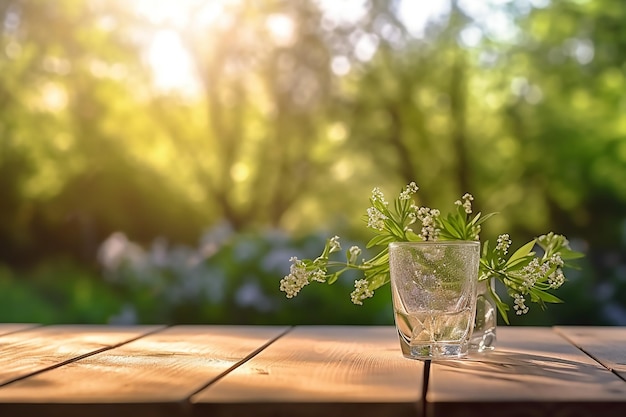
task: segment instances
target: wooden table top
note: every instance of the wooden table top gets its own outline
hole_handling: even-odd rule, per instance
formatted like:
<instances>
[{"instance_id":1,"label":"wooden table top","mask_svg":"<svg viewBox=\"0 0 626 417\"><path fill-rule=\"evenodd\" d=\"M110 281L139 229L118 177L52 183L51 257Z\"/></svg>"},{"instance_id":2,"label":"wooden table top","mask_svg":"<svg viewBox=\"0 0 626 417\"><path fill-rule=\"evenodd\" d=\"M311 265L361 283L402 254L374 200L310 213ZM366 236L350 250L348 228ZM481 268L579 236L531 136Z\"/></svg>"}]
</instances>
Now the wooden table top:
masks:
<instances>
[{"instance_id":1,"label":"wooden table top","mask_svg":"<svg viewBox=\"0 0 626 417\"><path fill-rule=\"evenodd\" d=\"M142 416L351 416L447 416L626 416L626 327L498 327L498 349L486 354L472 354L469 359L446 361L418 361L402 358L395 328L391 326L134 326L123 327L74 325L42 326L19 324L0 324L0 416Z\"/></svg>"}]
</instances>

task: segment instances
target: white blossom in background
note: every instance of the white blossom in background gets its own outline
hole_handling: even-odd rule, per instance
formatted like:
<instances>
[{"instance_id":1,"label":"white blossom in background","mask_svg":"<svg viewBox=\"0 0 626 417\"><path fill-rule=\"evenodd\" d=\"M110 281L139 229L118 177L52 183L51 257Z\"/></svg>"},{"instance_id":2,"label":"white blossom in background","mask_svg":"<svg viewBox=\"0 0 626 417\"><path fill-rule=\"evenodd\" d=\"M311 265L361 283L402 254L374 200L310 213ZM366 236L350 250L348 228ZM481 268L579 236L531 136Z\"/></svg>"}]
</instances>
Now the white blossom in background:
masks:
<instances>
[{"instance_id":1,"label":"white blossom in background","mask_svg":"<svg viewBox=\"0 0 626 417\"><path fill-rule=\"evenodd\" d=\"M261 312L266 312L272 310L274 307L272 300L264 293L258 282L251 278L241 286L237 290L235 294L235 301L238 306L243 307L252 307Z\"/></svg>"},{"instance_id":2,"label":"white blossom in background","mask_svg":"<svg viewBox=\"0 0 626 417\"><path fill-rule=\"evenodd\" d=\"M138 323L137 313L134 307L130 304L124 304L121 310L118 314L111 316L108 320L108 324L113 325L133 325Z\"/></svg>"},{"instance_id":3,"label":"white blossom in background","mask_svg":"<svg viewBox=\"0 0 626 417\"><path fill-rule=\"evenodd\" d=\"M100 264L108 271L113 271L120 267L124 262L129 262L136 265L140 265L145 257L145 251L138 245L130 241L124 233L119 232L115 232L102 243L97 253L97 258Z\"/></svg>"}]
</instances>

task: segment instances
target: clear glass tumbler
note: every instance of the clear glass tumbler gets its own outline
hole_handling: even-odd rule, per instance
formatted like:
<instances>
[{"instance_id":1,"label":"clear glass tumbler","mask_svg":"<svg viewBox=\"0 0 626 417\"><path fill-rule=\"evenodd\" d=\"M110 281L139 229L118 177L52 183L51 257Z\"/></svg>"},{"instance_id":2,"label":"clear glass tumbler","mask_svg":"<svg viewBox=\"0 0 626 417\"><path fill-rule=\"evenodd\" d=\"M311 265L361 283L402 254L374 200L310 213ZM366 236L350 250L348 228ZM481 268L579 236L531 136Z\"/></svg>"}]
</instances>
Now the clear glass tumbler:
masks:
<instances>
[{"instance_id":1,"label":"clear glass tumbler","mask_svg":"<svg viewBox=\"0 0 626 417\"><path fill-rule=\"evenodd\" d=\"M403 356L413 359L456 359L466 357L475 319L480 245L478 241L426 241L424 242L395 242L389 244L389 254L391 285L396 327L398 332Z\"/></svg>"}]
</instances>

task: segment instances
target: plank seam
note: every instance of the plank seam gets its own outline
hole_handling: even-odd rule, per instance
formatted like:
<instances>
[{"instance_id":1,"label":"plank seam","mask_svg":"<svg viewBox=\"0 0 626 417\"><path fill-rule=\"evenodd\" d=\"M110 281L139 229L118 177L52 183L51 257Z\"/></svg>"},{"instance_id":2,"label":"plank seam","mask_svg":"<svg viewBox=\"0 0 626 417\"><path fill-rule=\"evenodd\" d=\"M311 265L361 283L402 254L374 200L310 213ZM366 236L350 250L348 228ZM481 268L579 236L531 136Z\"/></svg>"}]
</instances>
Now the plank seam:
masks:
<instances>
[{"instance_id":1,"label":"plank seam","mask_svg":"<svg viewBox=\"0 0 626 417\"><path fill-rule=\"evenodd\" d=\"M586 350L582 347L577 344L569 337L558 329L553 327L553 331L566 340L586 355L592 359L602 367L618 377L620 379L626 382L626 377L623 376L614 369L604 364L601 360L597 358L591 353Z\"/></svg>"},{"instance_id":2,"label":"plank seam","mask_svg":"<svg viewBox=\"0 0 626 417\"><path fill-rule=\"evenodd\" d=\"M159 332L165 330L168 326L164 326L139 335L131 339L112 345L103 347L93 351L89 352L44 368L19 376L7 381L0 383L0 388L8 385L43 373L52 370L56 369L69 364L106 351L119 347L142 338Z\"/></svg>"},{"instance_id":3,"label":"plank seam","mask_svg":"<svg viewBox=\"0 0 626 417\"><path fill-rule=\"evenodd\" d=\"M194 406L190 399L194 396L223 378L230 373L256 356L272 344L293 330L296 326L291 326L253 351L249 354L219 374L214 378L190 394L187 399L188 406Z\"/></svg>"},{"instance_id":4,"label":"plank seam","mask_svg":"<svg viewBox=\"0 0 626 417\"><path fill-rule=\"evenodd\" d=\"M427 414L427 400L426 400L428 389L430 372L431 360L425 360L424 363L423 377L422 400L422 413L421 415L425 417Z\"/></svg>"}]
</instances>

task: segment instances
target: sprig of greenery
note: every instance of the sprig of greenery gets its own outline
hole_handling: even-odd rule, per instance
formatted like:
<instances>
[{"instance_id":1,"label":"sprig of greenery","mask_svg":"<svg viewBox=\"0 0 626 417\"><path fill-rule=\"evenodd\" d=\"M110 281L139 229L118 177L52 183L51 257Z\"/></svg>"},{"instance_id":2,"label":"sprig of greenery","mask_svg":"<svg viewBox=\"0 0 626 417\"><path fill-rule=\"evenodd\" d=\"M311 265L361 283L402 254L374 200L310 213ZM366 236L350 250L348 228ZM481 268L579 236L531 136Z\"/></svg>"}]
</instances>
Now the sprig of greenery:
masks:
<instances>
[{"instance_id":1,"label":"sprig of greenery","mask_svg":"<svg viewBox=\"0 0 626 417\"><path fill-rule=\"evenodd\" d=\"M443 217L438 209L415 206L413 196L418 190L416 183L409 183L390 206L380 189L375 187L370 198L370 206L364 219L375 234L366 245L366 249L379 248L371 259L358 259L362 252L358 246L353 246L345 252L345 261L332 260L330 255L341 250L338 236L328 239L321 255L314 260L291 258L290 273L281 280L280 288L290 298L296 296L302 288L312 282L333 283L346 271L355 270L362 274L362 278L355 280L355 288L351 295L352 302L361 305L364 299L372 297L375 291L390 281L388 244L392 242L442 240L479 240L481 225L495 214L473 214L472 206L473 196L468 193L455 202L455 209ZM571 250L565 237L551 232L530 241L508 256L511 241L508 234L502 234L498 237L496 246L490 250L488 241L484 243L480 261L480 281L494 277L503 283L513 301L513 308L518 315L527 314L526 297L545 308L545 303L558 303L563 301L548 291L557 289L566 281L562 268L566 266L565 261L583 257L582 253ZM492 288L488 287L500 313L507 324L509 307ZM413 229L413 225L419 222L422 226L418 234ZM539 245L543 253L540 257L532 250Z\"/></svg>"},{"instance_id":2,"label":"sprig of greenery","mask_svg":"<svg viewBox=\"0 0 626 417\"><path fill-rule=\"evenodd\" d=\"M510 243L508 235L500 235L497 246L490 251L488 241L484 243L480 264L481 279L495 277L506 286L508 295L514 300L514 309L518 315L525 314L528 310L525 296L530 296L530 301L538 303L543 310L546 303L559 303L563 301L548 291L557 289L564 283L565 279L562 268L566 266L572 268L576 267L565 262L583 257L582 253L571 250L567 239L563 236L551 232L530 241L515 251L510 257L506 257ZM508 317L509 306L490 288L491 294L503 319L509 324ZM544 251L540 257L533 250L537 245Z\"/></svg>"}]
</instances>

